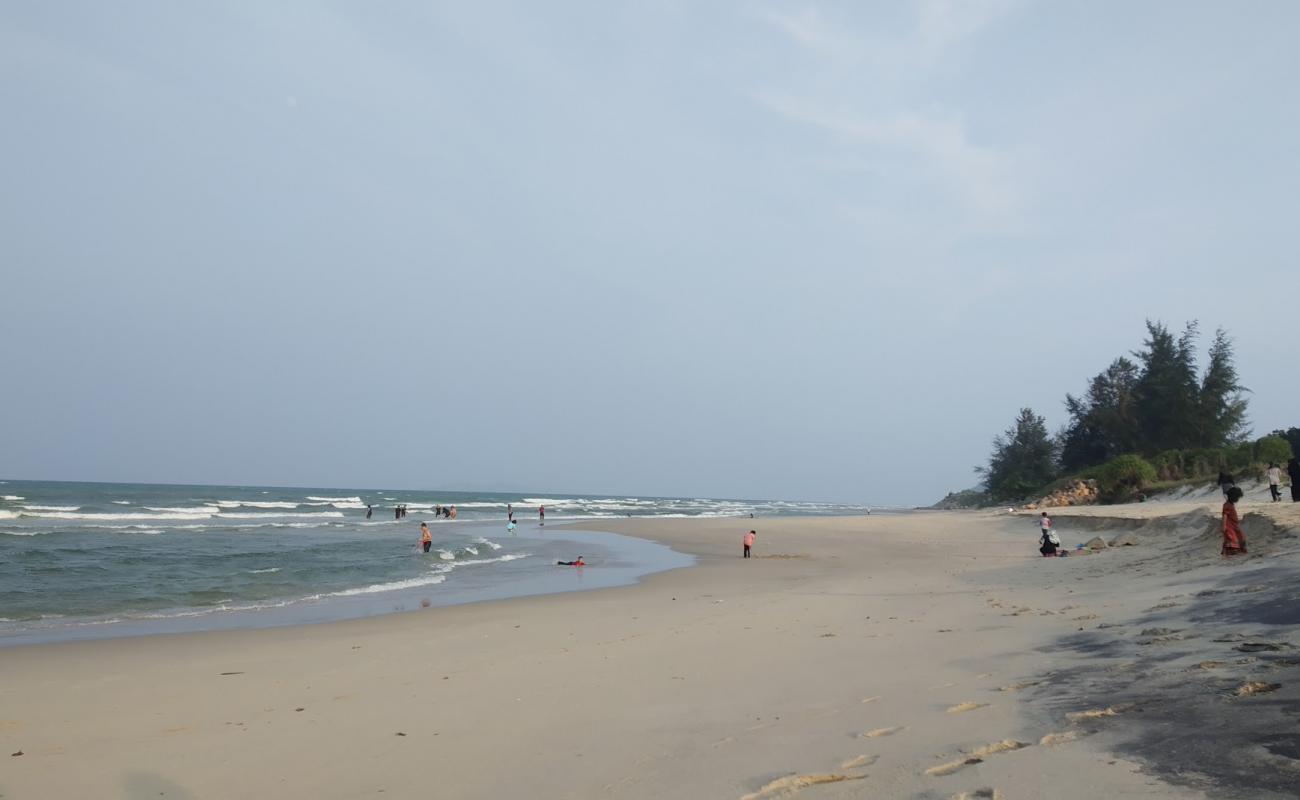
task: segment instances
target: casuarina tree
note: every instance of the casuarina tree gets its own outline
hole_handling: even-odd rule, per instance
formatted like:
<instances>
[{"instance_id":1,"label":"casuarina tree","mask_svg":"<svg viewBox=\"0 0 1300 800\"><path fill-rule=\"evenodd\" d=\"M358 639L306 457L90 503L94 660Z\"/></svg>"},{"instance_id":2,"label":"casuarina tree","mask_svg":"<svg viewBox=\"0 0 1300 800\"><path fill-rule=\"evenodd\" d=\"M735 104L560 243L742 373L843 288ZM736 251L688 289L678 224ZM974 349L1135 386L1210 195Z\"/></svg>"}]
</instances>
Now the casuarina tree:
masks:
<instances>
[{"instance_id":1,"label":"casuarina tree","mask_svg":"<svg viewBox=\"0 0 1300 800\"><path fill-rule=\"evenodd\" d=\"M1015 422L1006 432L995 438L993 451L986 467L977 469L984 477L986 489L993 498L1000 500L1023 498L1051 481L1055 475L1055 447L1047 429L1045 419L1028 408L1023 408Z\"/></svg>"}]
</instances>

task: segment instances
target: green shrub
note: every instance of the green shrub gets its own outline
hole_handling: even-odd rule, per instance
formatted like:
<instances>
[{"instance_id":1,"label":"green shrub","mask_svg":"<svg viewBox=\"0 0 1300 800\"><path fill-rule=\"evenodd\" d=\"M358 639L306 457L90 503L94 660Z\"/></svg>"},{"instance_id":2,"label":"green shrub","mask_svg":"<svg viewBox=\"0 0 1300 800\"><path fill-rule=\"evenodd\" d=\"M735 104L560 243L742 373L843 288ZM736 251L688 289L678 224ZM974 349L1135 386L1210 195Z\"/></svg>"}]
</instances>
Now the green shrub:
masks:
<instances>
[{"instance_id":1,"label":"green shrub","mask_svg":"<svg viewBox=\"0 0 1300 800\"><path fill-rule=\"evenodd\" d=\"M1184 457L1184 478L1191 478L1217 476L1218 472L1227 466L1227 455L1223 450L1212 448L1187 451Z\"/></svg>"},{"instance_id":2,"label":"green shrub","mask_svg":"<svg viewBox=\"0 0 1300 800\"><path fill-rule=\"evenodd\" d=\"M1158 477L1156 470L1150 463L1136 455L1122 455L1096 469L1093 477L1097 480L1099 492L1105 497L1112 499L1122 499L1139 491L1144 487L1157 481Z\"/></svg>"},{"instance_id":3,"label":"green shrub","mask_svg":"<svg viewBox=\"0 0 1300 800\"><path fill-rule=\"evenodd\" d=\"M1265 464L1271 463L1284 464L1293 456L1292 446L1288 440L1280 436L1267 436L1258 440L1254 446L1254 453L1255 461Z\"/></svg>"},{"instance_id":4,"label":"green shrub","mask_svg":"<svg viewBox=\"0 0 1300 800\"><path fill-rule=\"evenodd\" d=\"M1253 445L1249 443L1243 443L1226 449L1226 459L1229 472L1240 472L1248 469L1255 461L1255 454Z\"/></svg>"}]
</instances>

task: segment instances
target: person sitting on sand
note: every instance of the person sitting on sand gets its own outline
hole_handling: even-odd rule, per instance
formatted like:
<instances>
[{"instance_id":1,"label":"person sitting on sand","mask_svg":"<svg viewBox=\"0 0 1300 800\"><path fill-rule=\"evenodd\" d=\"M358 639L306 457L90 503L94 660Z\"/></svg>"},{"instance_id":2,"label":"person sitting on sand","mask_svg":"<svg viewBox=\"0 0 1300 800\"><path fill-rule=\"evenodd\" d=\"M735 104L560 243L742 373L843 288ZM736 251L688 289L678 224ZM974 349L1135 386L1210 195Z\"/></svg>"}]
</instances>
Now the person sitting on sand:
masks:
<instances>
[{"instance_id":1,"label":"person sitting on sand","mask_svg":"<svg viewBox=\"0 0 1300 800\"><path fill-rule=\"evenodd\" d=\"M585 567L585 562L580 554L575 561L556 561L557 565L581 567Z\"/></svg>"},{"instance_id":2,"label":"person sitting on sand","mask_svg":"<svg viewBox=\"0 0 1300 800\"><path fill-rule=\"evenodd\" d=\"M1050 528L1043 528L1040 540L1040 553L1045 557L1055 557L1060 546L1060 541L1055 531Z\"/></svg>"},{"instance_id":3,"label":"person sitting on sand","mask_svg":"<svg viewBox=\"0 0 1300 800\"><path fill-rule=\"evenodd\" d=\"M1223 519L1222 523L1223 543L1221 554L1226 557L1247 553L1247 549L1244 534L1240 526L1240 521L1235 504L1243 497L1243 491L1238 487L1234 486L1228 489L1227 498L1222 508Z\"/></svg>"},{"instance_id":4,"label":"person sitting on sand","mask_svg":"<svg viewBox=\"0 0 1300 800\"><path fill-rule=\"evenodd\" d=\"M422 522L420 527L421 529L421 542L423 553L430 553L432 542L431 532L426 522Z\"/></svg>"},{"instance_id":5,"label":"person sitting on sand","mask_svg":"<svg viewBox=\"0 0 1300 800\"><path fill-rule=\"evenodd\" d=\"M756 535L755 530L751 530L743 536L743 558L751 558L751 549L755 541Z\"/></svg>"}]
</instances>

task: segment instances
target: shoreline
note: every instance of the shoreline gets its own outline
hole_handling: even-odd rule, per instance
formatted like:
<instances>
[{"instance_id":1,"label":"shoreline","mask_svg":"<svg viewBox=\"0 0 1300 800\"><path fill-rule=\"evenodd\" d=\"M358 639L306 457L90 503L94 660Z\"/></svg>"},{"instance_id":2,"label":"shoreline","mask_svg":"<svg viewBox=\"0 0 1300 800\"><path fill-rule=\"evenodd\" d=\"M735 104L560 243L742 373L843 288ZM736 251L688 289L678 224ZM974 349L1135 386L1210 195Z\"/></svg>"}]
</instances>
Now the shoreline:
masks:
<instances>
[{"instance_id":1,"label":"shoreline","mask_svg":"<svg viewBox=\"0 0 1300 800\"><path fill-rule=\"evenodd\" d=\"M616 534L595 528L574 528L565 536L564 526L557 526L555 537L532 531L511 540L544 552L528 554L541 559L529 565L534 571L511 576L508 582L489 583L477 582L412 586L368 592L367 587L270 601L264 605L242 605L237 601L221 606L168 609L155 612L110 612L102 617L62 618L45 625L32 621L5 622L9 629L0 630L0 649L63 642L318 625L420 611L424 609L541 596L547 594L590 591L632 585L650 574L688 567L693 563L691 557L653 541ZM559 547L559 552L584 548L597 554L595 569L536 574ZM488 527L480 522L466 535L473 535Z\"/></svg>"},{"instance_id":2,"label":"shoreline","mask_svg":"<svg viewBox=\"0 0 1300 800\"><path fill-rule=\"evenodd\" d=\"M1032 518L974 512L937 512L921 515L600 523L611 532L649 539L695 556L695 567L648 575L636 585L469 604L316 625L21 646L0 650L7 680L0 690L0 740L15 753L0 781L5 796L221 797L258 791L286 797L403 797L436 794L452 797L775 797L806 789L807 798L898 797L1008 796L1285 797L1276 777L1292 775L1286 741L1268 739L1295 699L1294 624L1243 622L1229 615L1240 596L1258 606L1295 584L1294 527L1258 539L1259 558L1223 564L1201 528L1156 522L1143 544L1084 559L1040 559ZM1215 770L1195 736L1197 715L1216 713L1215 737L1228 735L1255 777ZM1235 624L1279 647L1236 665L1238 644L1187 635L1213 625L1227 634ZM1173 752L1138 747L1146 719L1187 727ZM1258 698L1225 699L1232 687L1257 678L1283 687ZM757 528L756 559L740 559L740 532ZM1144 507L1107 507L1107 516L1147 515ZM1190 685L1199 705L1178 702Z\"/></svg>"}]
</instances>

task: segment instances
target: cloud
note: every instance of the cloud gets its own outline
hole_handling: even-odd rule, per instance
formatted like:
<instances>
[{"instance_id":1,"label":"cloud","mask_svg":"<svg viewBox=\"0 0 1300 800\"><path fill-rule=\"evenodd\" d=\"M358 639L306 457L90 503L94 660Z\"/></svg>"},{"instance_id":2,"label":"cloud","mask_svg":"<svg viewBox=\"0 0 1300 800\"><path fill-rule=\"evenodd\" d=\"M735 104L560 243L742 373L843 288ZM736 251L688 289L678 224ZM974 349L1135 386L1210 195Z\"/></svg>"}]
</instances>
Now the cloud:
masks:
<instances>
[{"instance_id":1,"label":"cloud","mask_svg":"<svg viewBox=\"0 0 1300 800\"><path fill-rule=\"evenodd\" d=\"M971 223L982 230L1006 230L1019 227L1021 219L1019 192L1011 179L1008 159L998 152L972 142L961 119L954 115L898 110L877 116L856 114L850 111L833 111L799 98L774 94L756 93L755 97L761 105L791 121L812 127L839 139L849 147L876 147L891 150L890 154L909 153L919 162L926 176L952 192L972 214Z\"/></svg>"}]
</instances>

